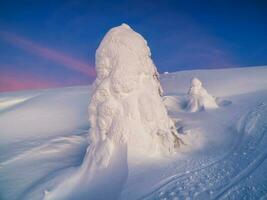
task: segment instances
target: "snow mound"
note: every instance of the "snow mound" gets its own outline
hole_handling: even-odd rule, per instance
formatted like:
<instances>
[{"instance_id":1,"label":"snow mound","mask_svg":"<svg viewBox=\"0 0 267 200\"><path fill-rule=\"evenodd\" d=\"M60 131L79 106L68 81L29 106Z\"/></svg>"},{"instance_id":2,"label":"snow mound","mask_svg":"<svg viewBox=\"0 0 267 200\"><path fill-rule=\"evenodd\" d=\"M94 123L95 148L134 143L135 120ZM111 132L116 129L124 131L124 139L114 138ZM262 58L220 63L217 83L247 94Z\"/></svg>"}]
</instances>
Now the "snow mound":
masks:
<instances>
[{"instance_id":1,"label":"snow mound","mask_svg":"<svg viewBox=\"0 0 267 200\"><path fill-rule=\"evenodd\" d=\"M188 98L187 111L191 112L195 112L203 110L212 109L217 108L218 106L216 102L216 99L208 93L206 89L202 86L202 82L198 79L194 77L194 78L191 79L191 83L190 88L188 92Z\"/></svg>"}]
</instances>

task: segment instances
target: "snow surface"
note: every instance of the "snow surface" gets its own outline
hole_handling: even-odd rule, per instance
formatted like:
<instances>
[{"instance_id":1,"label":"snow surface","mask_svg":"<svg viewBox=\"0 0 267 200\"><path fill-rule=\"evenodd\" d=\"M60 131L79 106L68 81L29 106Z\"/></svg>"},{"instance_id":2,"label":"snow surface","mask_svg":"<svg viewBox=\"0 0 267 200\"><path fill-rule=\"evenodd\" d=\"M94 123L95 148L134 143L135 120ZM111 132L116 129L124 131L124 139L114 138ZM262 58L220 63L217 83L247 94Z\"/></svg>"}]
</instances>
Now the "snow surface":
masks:
<instances>
[{"instance_id":1,"label":"snow surface","mask_svg":"<svg viewBox=\"0 0 267 200\"><path fill-rule=\"evenodd\" d=\"M171 103L168 112L175 122L176 127L182 135L191 135L180 150L172 156L148 158L133 162L127 161L124 146L117 150L116 158L112 159L112 171L100 171L94 179L94 186L91 190L91 197L80 196L80 199L199 199L267 199L267 153L266 149L267 141L267 67L253 67L230 69L185 71L161 75L160 81L163 87L165 96L173 97ZM6 200L41 199L64 180L71 177L81 166L88 146L88 115L87 111L88 101L92 88L87 86L7 93L0 93L0 199ZM210 94L215 95L220 103L217 109L191 113L179 108L186 98L189 82L194 77L198 77L205 85ZM83 190L83 184L76 188L76 191ZM68 192L67 187L62 193Z\"/></svg>"}]
</instances>

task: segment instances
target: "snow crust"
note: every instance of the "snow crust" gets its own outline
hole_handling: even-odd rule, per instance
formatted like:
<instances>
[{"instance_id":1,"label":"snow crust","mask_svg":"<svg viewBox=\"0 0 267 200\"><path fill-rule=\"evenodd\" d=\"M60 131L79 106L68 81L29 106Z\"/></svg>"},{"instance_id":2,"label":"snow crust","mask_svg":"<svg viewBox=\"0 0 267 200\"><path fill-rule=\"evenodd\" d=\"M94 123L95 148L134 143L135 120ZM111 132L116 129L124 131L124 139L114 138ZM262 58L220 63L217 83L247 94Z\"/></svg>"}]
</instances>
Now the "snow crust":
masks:
<instances>
[{"instance_id":1,"label":"snow crust","mask_svg":"<svg viewBox=\"0 0 267 200\"><path fill-rule=\"evenodd\" d=\"M214 97L208 93L206 89L202 86L202 82L198 79L195 77L191 79L190 88L188 92L188 102L187 107L186 109L190 112L195 112L203 110L219 108Z\"/></svg>"}]
</instances>

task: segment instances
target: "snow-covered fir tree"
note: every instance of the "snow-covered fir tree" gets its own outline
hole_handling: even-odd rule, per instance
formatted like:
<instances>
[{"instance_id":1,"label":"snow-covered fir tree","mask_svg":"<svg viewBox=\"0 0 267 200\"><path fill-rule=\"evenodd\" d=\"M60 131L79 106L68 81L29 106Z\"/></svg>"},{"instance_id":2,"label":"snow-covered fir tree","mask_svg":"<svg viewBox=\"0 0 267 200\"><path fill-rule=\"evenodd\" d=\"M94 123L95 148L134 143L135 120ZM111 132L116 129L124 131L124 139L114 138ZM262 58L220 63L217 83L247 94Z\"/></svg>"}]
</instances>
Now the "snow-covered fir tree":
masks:
<instances>
[{"instance_id":1,"label":"snow-covered fir tree","mask_svg":"<svg viewBox=\"0 0 267 200\"><path fill-rule=\"evenodd\" d=\"M208 93L206 89L202 86L202 82L198 79L194 77L194 78L191 79L190 88L188 92L188 99L187 110L190 112L195 112L203 110L212 109L217 108L218 106L214 97Z\"/></svg>"}]
</instances>

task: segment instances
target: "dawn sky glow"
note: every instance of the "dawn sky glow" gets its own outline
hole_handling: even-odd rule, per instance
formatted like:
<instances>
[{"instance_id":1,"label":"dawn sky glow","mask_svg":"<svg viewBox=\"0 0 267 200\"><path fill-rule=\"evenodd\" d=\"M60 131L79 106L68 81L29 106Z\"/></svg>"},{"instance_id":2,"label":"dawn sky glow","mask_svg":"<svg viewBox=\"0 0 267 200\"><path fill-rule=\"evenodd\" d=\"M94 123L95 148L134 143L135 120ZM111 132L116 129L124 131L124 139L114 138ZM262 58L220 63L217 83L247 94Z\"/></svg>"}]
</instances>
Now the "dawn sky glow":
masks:
<instances>
[{"instance_id":1,"label":"dawn sky glow","mask_svg":"<svg viewBox=\"0 0 267 200\"><path fill-rule=\"evenodd\" d=\"M166 1L85 1L81 0L73 1L7 1L0 1L0 92L6 91L82 85L91 83L95 78L94 61L95 51L104 35L109 29L122 23L126 23L145 37L152 52L152 57L160 72L210 68L240 67L266 65L267 61L267 1L222 1L218 0L212 1Z\"/></svg>"}]
</instances>

